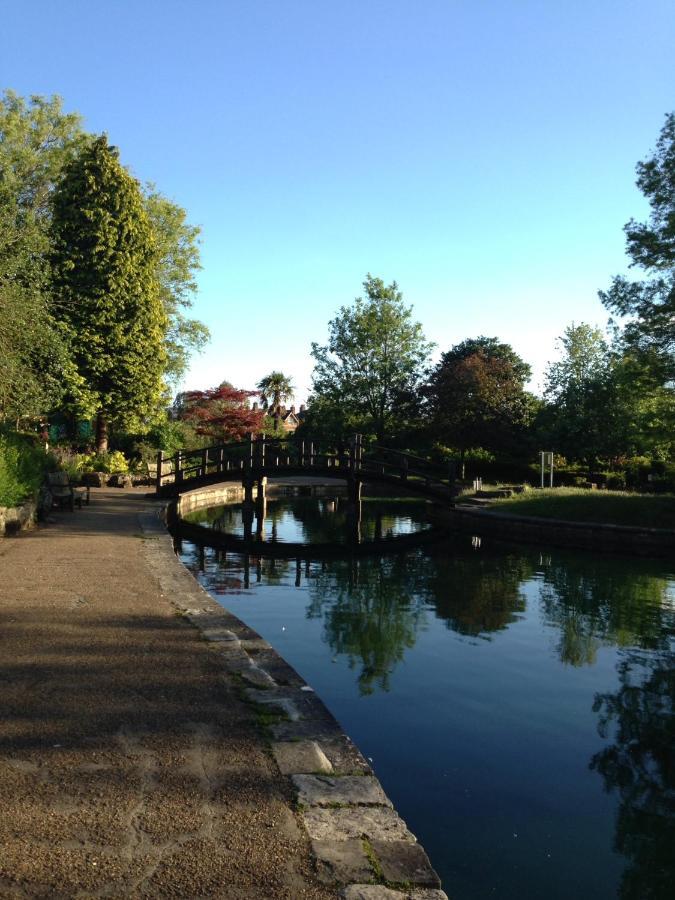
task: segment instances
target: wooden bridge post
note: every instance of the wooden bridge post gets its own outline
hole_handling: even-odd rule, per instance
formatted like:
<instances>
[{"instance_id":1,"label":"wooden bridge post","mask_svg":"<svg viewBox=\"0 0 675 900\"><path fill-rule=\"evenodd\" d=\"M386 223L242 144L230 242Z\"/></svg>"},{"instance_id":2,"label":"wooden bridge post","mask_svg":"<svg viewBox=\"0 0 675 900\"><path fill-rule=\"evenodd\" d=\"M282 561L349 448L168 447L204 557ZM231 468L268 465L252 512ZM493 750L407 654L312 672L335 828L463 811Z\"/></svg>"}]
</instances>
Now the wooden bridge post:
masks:
<instances>
[{"instance_id":1,"label":"wooden bridge post","mask_svg":"<svg viewBox=\"0 0 675 900\"><path fill-rule=\"evenodd\" d=\"M176 452L174 459L175 481L177 487L182 483L183 479L182 464L182 458L180 450Z\"/></svg>"},{"instance_id":2,"label":"wooden bridge post","mask_svg":"<svg viewBox=\"0 0 675 900\"><path fill-rule=\"evenodd\" d=\"M157 494L159 493L162 486L162 482L164 459L164 451L160 450L157 455L156 487Z\"/></svg>"}]
</instances>

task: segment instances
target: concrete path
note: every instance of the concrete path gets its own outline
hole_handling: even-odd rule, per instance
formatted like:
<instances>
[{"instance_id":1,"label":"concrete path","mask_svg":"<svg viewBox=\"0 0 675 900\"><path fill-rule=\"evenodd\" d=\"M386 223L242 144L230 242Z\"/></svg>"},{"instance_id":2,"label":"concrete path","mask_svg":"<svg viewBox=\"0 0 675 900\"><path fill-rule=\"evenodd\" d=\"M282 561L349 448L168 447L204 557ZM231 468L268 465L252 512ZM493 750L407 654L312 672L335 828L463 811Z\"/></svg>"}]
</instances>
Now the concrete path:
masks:
<instances>
[{"instance_id":1,"label":"concrete path","mask_svg":"<svg viewBox=\"0 0 675 900\"><path fill-rule=\"evenodd\" d=\"M171 606L148 562L138 517L148 508L141 491L94 489L90 508L55 514L56 523L0 543L0 897L36 897L325 898L337 896L316 880L305 831L298 826L288 779L281 776L249 707L223 673L220 657Z\"/></svg>"}]
</instances>

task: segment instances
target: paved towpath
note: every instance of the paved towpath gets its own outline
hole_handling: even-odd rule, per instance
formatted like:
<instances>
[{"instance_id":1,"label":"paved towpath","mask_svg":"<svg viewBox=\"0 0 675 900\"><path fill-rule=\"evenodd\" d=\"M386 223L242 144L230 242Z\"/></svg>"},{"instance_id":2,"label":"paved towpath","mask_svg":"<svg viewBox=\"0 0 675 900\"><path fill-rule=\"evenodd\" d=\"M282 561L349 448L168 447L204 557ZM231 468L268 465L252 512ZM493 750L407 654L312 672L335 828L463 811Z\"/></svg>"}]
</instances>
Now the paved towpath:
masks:
<instances>
[{"instance_id":1,"label":"paved towpath","mask_svg":"<svg viewBox=\"0 0 675 900\"><path fill-rule=\"evenodd\" d=\"M0 541L0 897L122 897L329 898L337 894L316 881L305 832L298 826L288 780L281 776L250 711L224 674L217 654L171 606L147 560L138 516L148 508L141 491L94 489L90 508L55 514L56 522L34 532Z\"/></svg>"}]
</instances>

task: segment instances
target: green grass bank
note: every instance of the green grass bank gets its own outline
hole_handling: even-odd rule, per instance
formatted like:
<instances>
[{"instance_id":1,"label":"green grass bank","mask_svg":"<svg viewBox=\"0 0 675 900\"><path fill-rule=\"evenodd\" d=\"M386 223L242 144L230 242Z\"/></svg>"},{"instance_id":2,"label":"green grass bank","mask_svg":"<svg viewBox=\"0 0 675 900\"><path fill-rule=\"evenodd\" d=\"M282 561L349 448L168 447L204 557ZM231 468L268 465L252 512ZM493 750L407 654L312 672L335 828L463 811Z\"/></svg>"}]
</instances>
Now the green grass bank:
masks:
<instances>
[{"instance_id":1,"label":"green grass bank","mask_svg":"<svg viewBox=\"0 0 675 900\"><path fill-rule=\"evenodd\" d=\"M637 494L625 492L610 492L571 488L553 488L531 491L506 499L497 499L490 508L495 512L587 523L620 525L651 528L675 529L675 494Z\"/></svg>"}]
</instances>

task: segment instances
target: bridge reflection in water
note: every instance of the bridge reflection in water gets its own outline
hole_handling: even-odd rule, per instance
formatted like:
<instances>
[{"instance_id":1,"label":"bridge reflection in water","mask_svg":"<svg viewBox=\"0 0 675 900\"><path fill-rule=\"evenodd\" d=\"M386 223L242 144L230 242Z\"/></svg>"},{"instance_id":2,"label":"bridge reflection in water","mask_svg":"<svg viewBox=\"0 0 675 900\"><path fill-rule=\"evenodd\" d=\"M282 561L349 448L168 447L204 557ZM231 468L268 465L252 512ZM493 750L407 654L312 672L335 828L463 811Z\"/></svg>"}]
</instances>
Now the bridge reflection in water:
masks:
<instances>
[{"instance_id":1,"label":"bridge reflection in water","mask_svg":"<svg viewBox=\"0 0 675 900\"><path fill-rule=\"evenodd\" d=\"M237 503L203 509L176 518L172 529L178 544L185 539L202 548L211 546L223 560L230 550L243 559L245 587L249 585L252 571L256 571L256 580L260 581L260 561L263 557L274 565L274 560L296 561L296 586L300 586L303 570L314 560L344 559L405 553L423 544L434 543L443 537L443 532L431 526L428 516L428 503L422 500L399 500L390 498L362 499L355 503L344 489L334 488L328 495L298 496L298 492L267 495L267 490L261 490L253 502Z\"/></svg>"}]
</instances>

